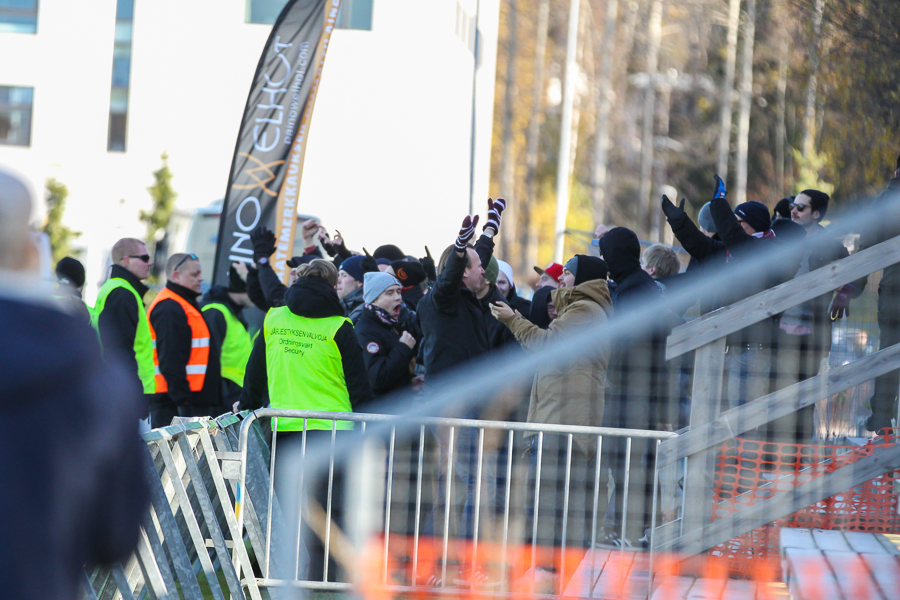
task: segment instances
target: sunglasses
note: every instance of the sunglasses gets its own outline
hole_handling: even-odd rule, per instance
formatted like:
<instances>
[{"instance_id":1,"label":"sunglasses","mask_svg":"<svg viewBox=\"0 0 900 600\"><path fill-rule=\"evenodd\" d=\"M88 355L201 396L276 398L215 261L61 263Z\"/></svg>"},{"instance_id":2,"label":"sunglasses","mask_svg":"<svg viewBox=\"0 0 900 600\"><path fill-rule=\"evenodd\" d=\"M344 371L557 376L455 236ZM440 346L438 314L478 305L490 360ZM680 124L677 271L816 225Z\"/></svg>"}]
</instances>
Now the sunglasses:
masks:
<instances>
[{"instance_id":1,"label":"sunglasses","mask_svg":"<svg viewBox=\"0 0 900 600\"><path fill-rule=\"evenodd\" d=\"M185 255L175 266L173 269L173 272L178 270L179 267L183 264L189 259L197 261L199 257L195 254L191 253Z\"/></svg>"},{"instance_id":2,"label":"sunglasses","mask_svg":"<svg viewBox=\"0 0 900 600\"><path fill-rule=\"evenodd\" d=\"M800 204L792 202L788 205L793 209L795 209L799 212L803 212L806 208L809 208L809 205Z\"/></svg>"},{"instance_id":3,"label":"sunglasses","mask_svg":"<svg viewBox=\"0 0 900 600\"><path fill-rule=\"evenodd\" d=\"M128 255L129 258L135 258L140 260L146 263L150 262L151 258L149 254L143 254L141 255Z\"/></svg>"}]
</instances>

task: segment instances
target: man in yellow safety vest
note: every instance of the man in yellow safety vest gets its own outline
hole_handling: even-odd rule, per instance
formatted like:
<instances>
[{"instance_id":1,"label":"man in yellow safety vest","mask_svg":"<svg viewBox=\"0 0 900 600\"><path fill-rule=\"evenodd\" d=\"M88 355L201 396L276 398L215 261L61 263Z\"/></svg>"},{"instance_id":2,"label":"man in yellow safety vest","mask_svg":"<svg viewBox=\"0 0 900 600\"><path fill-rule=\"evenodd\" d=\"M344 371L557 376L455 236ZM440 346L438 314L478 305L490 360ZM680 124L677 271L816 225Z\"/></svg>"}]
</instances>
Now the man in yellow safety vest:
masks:
<instances>
[{"instance_id":1,"label":"man in yellow safety vest","mask_svg":"<svg viewBox=\"0 0 900 600\"><path fill-rule=\"evenodd\" d=\"M221 368L223 388L223 400L222 413L231 410L240 399L247 361L250 355L252 344L242 309L252 307L247 291L246 277L247 267L244 263L234 262L229 270L229 286L213 285L202 297L200 304L204 318L209 328L211 338L221 350Z\"/></svg>"}]
</instances>

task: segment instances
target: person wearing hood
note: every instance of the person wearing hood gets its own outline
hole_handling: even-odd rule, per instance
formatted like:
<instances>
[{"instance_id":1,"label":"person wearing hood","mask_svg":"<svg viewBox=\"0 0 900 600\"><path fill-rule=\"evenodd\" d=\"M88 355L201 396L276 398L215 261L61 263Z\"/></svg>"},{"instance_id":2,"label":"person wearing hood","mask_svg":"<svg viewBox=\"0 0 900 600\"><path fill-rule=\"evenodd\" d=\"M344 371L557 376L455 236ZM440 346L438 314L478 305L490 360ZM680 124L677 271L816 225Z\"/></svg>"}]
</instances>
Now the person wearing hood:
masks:
<instances>
[{"instance_id":1,"label":"person wearing hood","mask_svg":"<svg viewBox=\"0 0 900 600\"><path fill-rule=\"evenodd\" d=\"M268 398L270 408L327 412L356 412L373 399L360 344L352 324L345 314L335 288L338 278L337 268L330 261L317 259L297 267L298 280L285 293L285 306L269 309L262 330L255 342L247 366L239 409L257 409ZM288 457L305 443L307 453L329 452L333 426L338 442L354 427L353 422L316 419L279 418L274 428L278 446L278 456ZM296 539L298 506L291 504L296 501L296 466L276 460L275 486L286 486L276 491L285 514L288 539ZM308 580L323 581L326 554L323 545L309 529L304 518L301 531L309 557ZM309 474L308 488L301 492L324 508L328 503L329 476L327 469ZM342 494L336 494L331 503L332 518L338 526L343 526ZM343 489L343 469L340 463L335 463L332 483L335 489ZM328 581L335 581L339 570L333 560L328 559Z\"/></svg>"},{"instance_id":2,"label":"person wearing hood","mask_svg":"<svg viewBox=\"0 0 900 600\"><path fill-rule=\"evenodd\" d=\"M552 302L551 295L554 290L559 288L548 286L537 288L532 297L530 310L527 316L528 320L542 329L548 329L550 324L558 315L555 307Z\"/></svg>"},{"instance_id":3,"label":"person wearing hood","mask_svg":"<svg viewBox=\"0 0 900 600\"><path fill-rule=\"evenodd\" d=\"M364 293L364 309L356 325L356 331L362 348L369 380L376 398L413 384L416 379L412 368L417 342L415 330L411 331L404 327L400 320L403 303L400 284L397 278L385 272L365 274Z\"/></svg>"},{"instance_id":4,"label":"person wearing hood","mask_svg":"<svg viewBox=\"0 0 900 600\"><path fill-rule=\"evenodd\" d=\"M203 279L202 268L197 255L180 253L171 256L166 263L167 284L153 300L148 311L151 337L154 343L154 364L156 371L156 393L150 404L151 426L155 428L168 426L174 417L218 416L222 408L221 348L216 340L211 339L209 328L197 303Z\"/></svg>"},{"instance_id":5,"label":"person wearing hood","mask_svg":"<svg viewBox=\"0 0 900 600\"><path fill-rule=\"evenodd\" d=\"M246 278L249 296L255 305L264 312L273 306L283 306L285 293L287 289L271 265L271 258L276 249L276 238L273 231L264 226L260 225L251 232L249 237L254 251L252 264L254 268L250 270ZM321 253L315 242L315 236L324 230L315 219L309 219L303 223L300 230L304 247L304 254L287 260L286 265L291 269L317 258L322 258Z\"/></svg>"},{"instance_id":6,"label":"person wearing hood","mask_svg":"<svg viewBox=\"0 0 900 600\"><path fill-rule=\"evenodd\" d=\"M357 335L345 313L334 287L337 283L337 270L330 261L317 259L298 267L298 281L289 288L285 296L285 306L272 309L267 314L263 331L257 336L247 364L239 410L261 408L268 393L271 408L288 408L348 412L369 402L373 397ZM278 431L299 431L303 424L295 419L278 423ZM308 429L332 428L330 423L309 420Z\"/></svg>"},{"instance_id":7,"label":"person wearing hood","mask_svg":"<svg viewBox=\"0 0 900 600\"><path fill-rule=\"evenodd\" d=\"M499 270L495 284L498 290L501 294L509 303L511 307L526 316L530 314L531 306L531 302L528 300L519 296L514 282L512 266L506 262L501 260L497 260Z\"/></svg>"},{"instance_id":8,"label":"person wearing hood","mask_svg":"<svg viewBox=\"0 0 900 600\"><path fill-rule=\"evenodd\" d=\"M606 282L607 266L602 259L585 255L577 255L567 262L560 280L565 286L552 291L552 299L559 315L546 329L542 329L515 312L509 305L499 302L491 305L492 315L511 330L526 352L540 352L547 344L606 322L613 310ZM596 349L587 355L541 366L534 375L529 404L527 421L531 423L569 425L602 426L605 395L604 385L610 354L609 339L600 339ZM538 540L528 540L542 545L559 547L562 542L562 527L565 496L567 449L567 436L545 435L542 450ZM574 435L570 467L571 477L566 546L572 548L586 547L591 541L591 516L595 453L596 447L591 436ZM526 433L532 442L528 489L533 491L538 450L536 433ZM534 507L534 497L528 505Z\"/></svg>"},{"instance_id":9,"label":"person wearing hood","mask_svg":"<svg viewBox=\"0 0 900 600\"><path fill-rule=\"evenodd\" d=\"M634 231L616 226L599 238L599 248L609 268L609 275L617 285L611 296L614 312L613 321L626 319L649 304L658 303L659 308L653 314L630 327L629 333L618 336L614 343L616 351L611 357L607 373L613 392L605 405L604 425L611 427L661 430L671 430L678 421L680 395L677 382L665 359L666 337L682 320L663 304L663 290L641 267L640 259L641 253L640 243ZM643 538L651 516L653 477L645 468L643 460L649 449L643 440L633 440L629 481L629 505L624 507L624 491L618 482L623 482L628 468L625 438L614 440L608 457L617 485L615 492L614 520L617 525L609 532L608 543L616 545ZM627 510L626 540L619 540L620 526Z\"/></svg>"},{"instance_id":10,"label":"person wearing hood","mask_svg":"<svg viewBox=\"0 0 900 600\"><path fill-rule=\"evenodd\" d=\"M231 410L240 399L246 366L252 346L243 310L252 306L247 291L247 285L245 279L248 269L244 263L234 262L229 269L229 286L213 285L200 300L201 311L209 328L211 341L215 347L221 348L220 360L223 386L223 411Z\"/></svg>"}]
</instances>

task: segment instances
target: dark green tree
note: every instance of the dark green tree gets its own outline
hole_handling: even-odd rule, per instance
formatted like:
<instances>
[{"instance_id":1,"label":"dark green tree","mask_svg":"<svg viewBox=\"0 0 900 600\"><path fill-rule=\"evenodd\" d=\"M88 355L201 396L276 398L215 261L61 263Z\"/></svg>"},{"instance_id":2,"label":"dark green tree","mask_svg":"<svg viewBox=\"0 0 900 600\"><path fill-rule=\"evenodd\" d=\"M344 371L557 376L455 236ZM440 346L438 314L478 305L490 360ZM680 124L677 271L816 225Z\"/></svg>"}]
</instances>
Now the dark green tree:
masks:
<instances>
[{"instance_id":1,"label":"dark green tree","mask_svg":"<svg viewBox=\"0 0 900 600\"><path fill-rule=\"evenodd\" d=\"M153 202L151 211L140 211L140 220L147 225L147 240L151 241L156 239L158 232L166 230L174 209L174 201L178 197L171 184L173 177L168 165L168 156L165 152L161 155L162 165L158 170L153 172L154 184L147 188Z\"/></svg>"},{"instance_id":2,"label":"dark green tree","mask_svg":"<svg viewBox=\"0 0 900 600\"><path fill-rule=\"evenodd\" d=\"M47 217L42 231L48 235L54 263L69 254L69 244L71 240L81 235L80 232L75 232L63 224L63 218L68 191L67 187L54 178L49 178L45 183L47 210Z\"/></svg>"}]
</instances>

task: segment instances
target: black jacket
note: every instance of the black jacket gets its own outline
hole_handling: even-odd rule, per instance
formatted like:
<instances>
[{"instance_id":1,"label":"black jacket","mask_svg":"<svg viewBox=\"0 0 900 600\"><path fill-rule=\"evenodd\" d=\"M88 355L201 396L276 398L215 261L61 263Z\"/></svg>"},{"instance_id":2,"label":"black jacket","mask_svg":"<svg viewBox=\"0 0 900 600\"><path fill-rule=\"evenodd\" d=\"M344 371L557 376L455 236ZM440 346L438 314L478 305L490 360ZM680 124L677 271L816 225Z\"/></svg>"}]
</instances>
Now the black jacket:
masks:
<instances>
[{"instance_id":1,"label":"black jacket","mask_svg":"<svg viewBox=\"0 0 900 600\"><path fill-rule=\"evenodd\" d=\"M480 301L485 318L490 348L495 349L499 348L508 344L512 344L518 347L519 343L510 329L494 317L490 310L490 305L496 303L502 303L512 306L512 304L502 295L494 284L490 284L490 290Z\"/></svg>"},{"instance_id":2,"label":"black jacket","mask_svg":"<svg viewBox=\"0 0 900 600\"><path fill-rule=\"evenodd\" d=\"M417 313L424 337L422 344L426 383L443 371L489 352L491 347L486 317L480 301L462 284L462 278L467 265L467 256L453 251L449 256L442 272L430 293L419 302ZM493 251L493 240L483 234L475 247L483 265L488 264Z\"/></svg>"},{"instance_id":3,"label":"black jacket","mask_svg":"<svg viewBox=\"0 0 900 600\"><path fill-rule=\"evenodd\" d=\"M362 349L369 381L376 398L407 386L413 378L409 364L416 355L416 350L400 342L400 336L405 329L398 323L396 328L384 322L371 310L363 309L355 328ZM408 332L415 337L417 333L413 330Z\"/></svg>"},{"instance_id":4,"label":"black jacket","mask_svg":"<svg viewBox=\"0 0 900 600\"><path fill-rule=\"evenodd\" d=\"M733 268L738 268L742 260L757 257L761 254L773 252L789 241L786 235L764 238L753 237L745 232L725 198L711 200L710 210L723 244L732 258ZM800 251L792 254L791 258L781 257L778 261L773 261L770 267L757 273L747 273L741 284L728 286L721 294L721 306L729 305L774 287L792 278L796 273L800 265ZM777 337L780 313L745 328L728 336L727 341L729 345L755 343L770 346Z\"/></svg>"},{"instance_id":5,"label":"black jacket","mask_svg":"<svg viewBox=\"0 0 900 600\"><path fill-rule=\"evenodd\" d=\"M286 305L293 314L312 319L345 315L336 291L323 280L316 277L300 279L288 289L284 297ZM344 323L335 334L335 342L341 355L344 377L351 405L355 410L372 400L373 396L359 342L353 327L350 323ZM240 405L241 409L255 409L264 406L268 399L268 377L266 361L265 330L258 335L248 362Z\"/></svg>"},{"instance_id":6,"label":"black jacket","mask_svg":"<svg viewBox=\"0 0 900 600\"><path fill-rule=\"evenodd\" d=\"M534 324L543 329L548 329L551 321L548 311L548 305L551 299L550 295L555 288L547 285L536 290L533 295L529 312L526 317Z\"/></svg>"},{"instance_id":7,"label":"black jacket","mask_svg":"<svg viewBox=\"0 0 900 600\"><path fill-rule=\"evenodd\" d=\"M418 304L425 295L424 291L420 285L413 285L401 289L401 296L403 301L410 310L416 311Z\"/></svg>"},{"instance_id":8,"label":"black jacket","mask_svg":"<svg viewBox=\"0 0 900 600\"><path fill-rule=\"evenodd\" d=\"M652 429L678 422L678 397L673 376L665 359L666 340L673 327L682 321L670 310L660 308L653 317L637 326L633 333L619 336L611 342L612 351L607 373L613 388L605 413L604 422L607 426ZM663 297L663 288L640 267L640 243L632 231L618 227L611 230L600 239L600 250L609 268L609 275L618 283L612 295L613 313L611 321L624 318L652 302L660 302Z\"/></svg>"},{"instance_id":9,"label":"black jacket","mask_svg":"<svg viewBox=\"0 0 900 600\"><path fill-rule=\"evenodd\" d=\"M515 310L519 311L520 314L527 318L530 313L531 305L531 301L519 296L514 285L512 285L508 294L506 297L509 305Z\"/></svg>"},{"instance_id":10,"label":"black jacket","mask_svg":"<svg viewBox=\"0 0 900 600\"><path fill-rule=\"evenodd\" d=\"M220 304L226 306L246 330L247 323L243 315L243 307L233 302L226 287L221 285L216 285L211 287L201 299L199 304L201 308L211 304ZM214 347L219 348L221 365L221 353L227 333L227 322L225 316L218 310L211 310L203 312L204 319L210 331L210 337ZM242 387L229 379L222 377L222 402L223 412L230 410L234 403L240 399Z\"/></svg>"},{"instance_id":11,"label":"black jacket","mask_svg":"<svg viewBox=\"0 0 900 600\"><path fill-rule=\"evenodd\" d=\"M339 300L344 311L344 315L351 319L354 325L356 324L362 312L364 303L364 288L362 286Z\"/></svg>"},{"instance_id":12,"label":"black jacket","mask_svg":"<svg viewBox=\"0 0 900 600\"><path fill-rule=\"evenodd\" d=\"M186 374L186 368L191 351L192 331L189 325L186 313L179 303L171 299L165 299L156 304L149 314L151 324L156 333L160 373L166 378L168 392L155 394L151 402L151 410L166 406L190 406L196 408L195 413L207 410L211 414L223 407L222 398L221 367L220 359L221 347L211 336L210 341L208 363L202 390L195 392L190 390ZM165 287L183 298L199 310L197 302L198 293L170 281ZM205 322L209 313L202 313Z\"/></svg>"},{"instance_id":13,"label":"black jacket","mask_svg":"<svg viewBox=\"0 0 900 600\"><path fill-rule=\"evenodd\" d=\"M121 362L125 364L135 384L142 390L142 385L138 376L138 370L134 347L139 315L138 307L133 294L126 289L116 288L108 295L103 310L98 319L99 334L104 354L114 353ZM149 289L132 273L120 265L112 265L110 278L123 278L142 299ZM148 394L147 399L153 397Z\"/></svg>"},{"instance_id":14,"label":"black jacket","mask_svg":"<svg viewBox=\"0 0 900 600\"><path fill-rule=\"evenodd\" d=\"M136 547L149 496L143 460L148 448L138 435L138 422L144 409L133 369L120 362L117 353L102 359L95 331L80 320L48 307L29 304L17 299L0 298L0 393L0 479L4 490L0 497L0 510L5 517L0 528L0 577L4 598L38 600L80 597L85 566L126 560Z\"/></svg>"}]
</instances>

